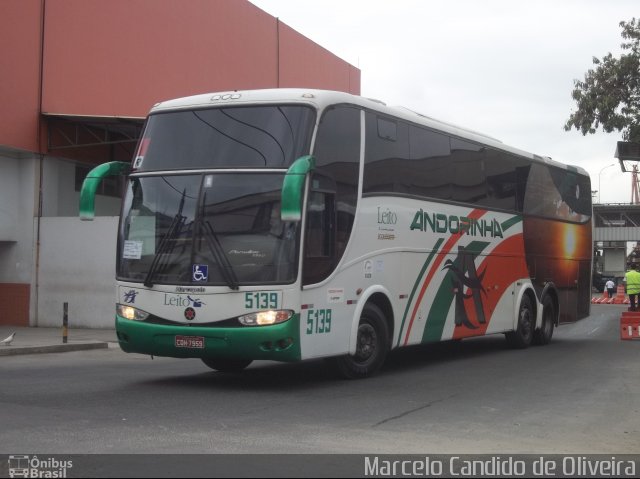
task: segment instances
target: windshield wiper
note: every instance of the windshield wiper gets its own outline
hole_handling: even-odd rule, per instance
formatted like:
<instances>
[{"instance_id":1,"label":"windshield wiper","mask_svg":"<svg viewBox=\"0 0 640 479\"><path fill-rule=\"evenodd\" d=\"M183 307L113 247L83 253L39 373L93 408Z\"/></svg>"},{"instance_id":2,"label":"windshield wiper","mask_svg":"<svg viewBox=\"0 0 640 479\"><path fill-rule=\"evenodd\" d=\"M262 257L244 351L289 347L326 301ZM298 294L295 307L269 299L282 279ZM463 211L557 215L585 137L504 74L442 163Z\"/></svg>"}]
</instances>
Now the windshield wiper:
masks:
<instances>
[{"instance_id":1,"label":"windshield wiper","mask_svg":"<svg viewBox=\"0 0 640 479\"><path fill-rule=\"evenodd\" d=\"M165 257L165 253L168 249L170 242L179 235L185 222L186 218L182 213L184 206L186 190L183 190L182 197L180 203L179 209L172 221L167 231L161 239L157 250L143 284L149 288L153 286L153 278L156 272L159 270L160 260ZM164 266L166 265L166 258Z\"/></svg>"},{"instance_id":2,"label":"windshield wiper","mask_svg":"<svg viewBox=\"0 0 640 479\"><path fill-rule=\"evenodd\" d=\"M194 111L192 111L193 115L199 120L207 125L211 128L227 138L254 151L261 157L264 162L265 166L267 165L267 159L263 153L257 149L247 143L224 132L207 121L200 116Z\"/></svg>"},{"instance_id":3,"label":"windshield wiper","mask_svg":"<svg viewBox=\"0 0 640 479\"><path fill-rule=\"evenodd\" d=\"M208 246L213 255L215 260L219 266L225 281L230 289L235 290L239 290L239 282L234 270L219 241L218 237L209 221L205 221L201 219L200 223L204 232L204 236Z\"/></svg>"}]
</instances>

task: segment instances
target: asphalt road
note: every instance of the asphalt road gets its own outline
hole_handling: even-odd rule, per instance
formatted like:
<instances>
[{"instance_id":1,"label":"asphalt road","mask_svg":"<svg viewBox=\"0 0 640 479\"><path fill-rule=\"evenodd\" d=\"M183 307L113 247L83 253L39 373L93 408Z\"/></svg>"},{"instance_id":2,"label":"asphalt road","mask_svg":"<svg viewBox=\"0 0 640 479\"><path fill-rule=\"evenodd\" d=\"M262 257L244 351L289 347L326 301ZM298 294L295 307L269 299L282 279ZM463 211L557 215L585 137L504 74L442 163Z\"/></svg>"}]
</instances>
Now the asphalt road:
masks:
<instances>
[{"instance_id":1,"label":"asphalt road","mask_svg":"<svg viewBox=\"0 0 640 479\"><path fill-rule=\"evenodd\" d=\"M589 318L557 329L551 345L511 351L502 336L412 348L392 353L379 376L355 381L338 380L327 372L322 361L293 364L258 362L239 375L212 372L198 360L181 360L128 355L117 349L8 357L0 358L0 453L12 454L177 453L368 453L439 454L464 453L609 454L640 453L640 341L620 341L618 321L622 306L595 305Z\"/></svg>"}]
</instances>

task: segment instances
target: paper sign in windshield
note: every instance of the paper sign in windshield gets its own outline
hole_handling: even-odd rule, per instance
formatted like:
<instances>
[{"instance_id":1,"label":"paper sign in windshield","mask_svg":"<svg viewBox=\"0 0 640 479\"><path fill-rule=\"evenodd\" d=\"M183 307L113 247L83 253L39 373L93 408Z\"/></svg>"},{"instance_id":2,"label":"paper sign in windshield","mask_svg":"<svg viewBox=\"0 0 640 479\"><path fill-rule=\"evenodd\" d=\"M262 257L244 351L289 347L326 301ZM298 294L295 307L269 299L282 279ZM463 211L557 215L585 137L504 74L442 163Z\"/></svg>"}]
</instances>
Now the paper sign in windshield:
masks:
<instances>
[{"instance_id":1,"label":"paper sign in windshield","mask_svg":"<svg viewBox=\"0 0 640 479\"><path fill-rule=\"evenodd\" d=\"M142 253L143 241L137 241L127 240L124 242L123 255L123 259L141 259Z\"/></svg>"}]
</instances>

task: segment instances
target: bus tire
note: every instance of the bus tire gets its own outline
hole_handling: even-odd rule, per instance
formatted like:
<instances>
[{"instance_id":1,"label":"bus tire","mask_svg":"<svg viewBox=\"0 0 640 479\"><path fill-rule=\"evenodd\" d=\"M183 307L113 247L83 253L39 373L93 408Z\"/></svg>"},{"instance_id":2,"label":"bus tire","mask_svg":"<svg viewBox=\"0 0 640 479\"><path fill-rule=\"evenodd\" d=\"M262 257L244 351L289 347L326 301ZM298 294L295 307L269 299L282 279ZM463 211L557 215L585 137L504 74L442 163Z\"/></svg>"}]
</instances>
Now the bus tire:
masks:
<instances>
[{"instance_id":1,"label":"bus tire","mask_svg":"<svg viewBox=\"0 0 640 479\"><path fill-rule=\"evenodd\" d=\"M532 343L535 326L535 313L529 296L526 293L521 300L518 312L518 320L516 330L506 333L506 338L510 346L517 349L522 349L526 348Z\"/></svg>"},{"instance_id":2,"label":"bus tire","mask_svg":"<svg viewBox=\"0 0 640 479\"><path fill-rule=\"evenodd\" d=\"M537 345L544 345L549 344L553 335L556 318L556 308L553 299L548 295L543 299L542 308L542 323L540 328L534 331L533 339L533 343Z\"/></svg>"},{"instance_id":3,"label":"bus tire","mask_svg":"<svg viewBox=\"0 0 640 479\"><path fill-rule=\"evenodd\" d=\"M231 359L217 358L201 358L202 362L207 366L212 369L222 372L239 372L243 370L251 364L252 360Z\"/></svg>"},{"instance_id":4,"label":"bus tire","mask_svg":"<svg viewBox=\"0 0 640 479\"><path fill-rule=\"evenodd\" d=\"M389 349L388 326L383 312L375 305L368 302L364 307L360 318L357 335L356 354L331 358L330 361L340 376L347 379L359 379L373 375L382 367Z\"/></svg>"}]
</instances>

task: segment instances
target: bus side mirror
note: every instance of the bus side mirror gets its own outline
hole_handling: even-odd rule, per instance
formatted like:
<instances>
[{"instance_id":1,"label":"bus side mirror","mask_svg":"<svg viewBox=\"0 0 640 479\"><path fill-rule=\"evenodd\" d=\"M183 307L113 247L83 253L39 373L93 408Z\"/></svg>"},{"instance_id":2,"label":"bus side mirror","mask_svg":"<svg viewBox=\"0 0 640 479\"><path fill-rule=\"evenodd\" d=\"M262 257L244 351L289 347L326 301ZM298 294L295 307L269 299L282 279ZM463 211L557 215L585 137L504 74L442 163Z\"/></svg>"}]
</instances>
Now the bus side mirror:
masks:
<instances>
[{"instance_id":1,"label":"bus side mirror","mask_svg":"<svg viewBox=\"0 0 640 479\"><path fill-rule=\"evenodd\" d=\"M129 171L129 163L125 162L110 162L99 165L90 171L84 181L80 193L80 219L89 221L93 220L95 213L95 197L98 186L104 177L111 176L126 175Z\"/></svg>"},{"instance_id":2,"label":"bus side mirror","mask_svg":"<svg viewBox=\"0 0 640 479\"><path fill-rule=\"evenodd\" d=\"M301 220L302 212L302 205L306 175L315 169L315 157L308 155L299 158L292 164L285 175L281 196L281 220L297 222Z\"/></svg>"}]
</instances>

